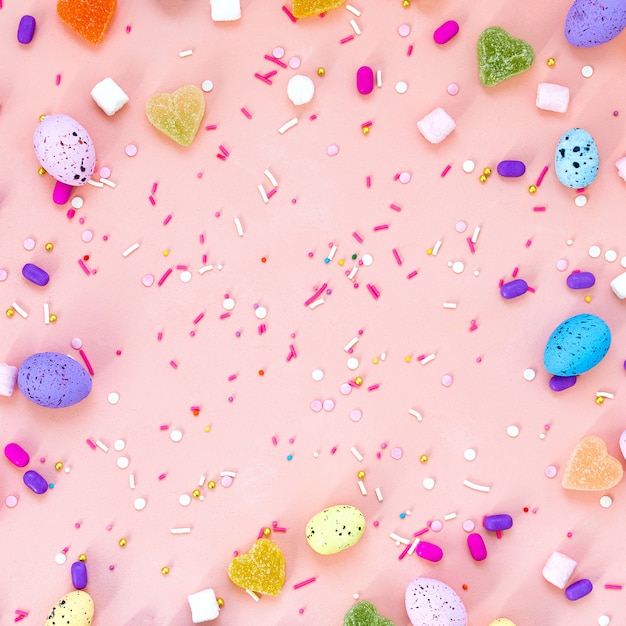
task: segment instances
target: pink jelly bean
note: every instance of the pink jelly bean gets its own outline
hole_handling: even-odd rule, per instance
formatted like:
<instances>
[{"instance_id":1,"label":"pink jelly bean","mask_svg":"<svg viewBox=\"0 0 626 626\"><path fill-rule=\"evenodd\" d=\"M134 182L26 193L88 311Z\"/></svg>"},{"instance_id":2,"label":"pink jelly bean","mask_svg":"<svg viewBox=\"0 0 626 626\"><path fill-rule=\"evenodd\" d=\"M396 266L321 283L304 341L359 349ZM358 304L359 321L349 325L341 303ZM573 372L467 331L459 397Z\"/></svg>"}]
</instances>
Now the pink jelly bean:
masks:
<instances>
[{"instance_id":1,"label":"pink jelly bean","mask_svg":"<svg viewBox=\"0 0 626 626\"><path fill-rule=\"evenodd\" d=\"M356 79L357 89L360 94L366 95L372 92L374 85L374 73L371 67L367 66L362 66L357 70Z\"/></svg>"},{"instance_id":2,"label":"pink jelly bean","mask_svg":"<svg viewBox=\"0 0 626 626\"><path fill-rule=\"evenodd\" d=\"M438 28L434 31L433 38L435 42L441 45L446 43L458 34L459 30L459 24L453 20L449 20L444 23Z\"/></svg>"},{"instance_id":3,"label":"pink jelly bean","mask_svg":"<svg viewBox=\"0 0 626 626\"><path fill-rule=\"evenodd\" d=\"M4 453L6 457L11 463L17 467L24 467L29 464L30 459L29 455L19 444L15 443L8 443L4 449Z\"/></svg>"},{"instance_id":4,"label":"pink jelly bean","mask_svg":"<svg viewBox=\"0 0 626 626\"><path fill-rule=\"evenodd\" d=\"M417 555L426 560L433 562L437 562L441 560L443 556L443 552L441 548L434 544L424 541L419 541L416 547L415 551Z\"/></svg>"},{"instance_id":5,"label":"pink jelly bean","mask_svg":"<svg viewBox=\"0 0 626 626\"><path fill-rule=\"evenodd\" d=\"M65 204L69 200L73 187L67 184L57 180L53 192L53 200L55 204L61 205Z\"/></svg>"},{"instance_id":6,"label":"pink jelly bean","mask_svg":"<svg viewBox=\"0 0 626 626\"><path fill-rule=\"evenodd\" d=\"M476 533L472 533L467 536L467 542L470 553L472 557L475 561L481 561L485 559L487 555L486 547L483 539L480 534Z\"/></svg>"}]
</instances>

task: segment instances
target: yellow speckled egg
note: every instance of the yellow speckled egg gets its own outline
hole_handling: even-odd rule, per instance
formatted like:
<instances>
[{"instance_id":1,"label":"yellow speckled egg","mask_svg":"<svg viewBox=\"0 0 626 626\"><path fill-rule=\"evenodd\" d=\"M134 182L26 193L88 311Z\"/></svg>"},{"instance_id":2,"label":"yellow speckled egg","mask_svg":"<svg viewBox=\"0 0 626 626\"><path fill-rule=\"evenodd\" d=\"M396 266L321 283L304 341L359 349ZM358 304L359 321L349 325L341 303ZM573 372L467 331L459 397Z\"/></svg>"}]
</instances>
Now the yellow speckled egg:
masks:
<instances>
[{"instance_id":1,"label":"yellow speckled egg","mask_svg":"<svg viewBox=\"0 0 626 626\"><path fill-rule=\"evenodd\" d=\"M516 626L514 622L507 618L497 618L490 623L489 626Z\"/></svg>"},{"instance_id":2,"label":"yellow speckled egg","mask_svg":"<svg viewBox=\"0 0 626 626\"><path fill-rule=\"evenodd\" d=\"M94 606L93 601L89 594L83 591L78 590L67 594L58 601L51 610L49 615L44 626L90 626L94 615Z\"/></svg>"},{"instance_id":3,"label":"yellow speckled egg","mask_svg":"<svg viewBox=\"0 0 626 626\"><path fill-rule=\"evenodd\" d=\"M323 510L312 517L306 525L306 540L313 550L320 554L334 554L355 545L360 540L365 528L365 518L359 509L350 505L336 505Z\"/></svg>"}]
</instances>

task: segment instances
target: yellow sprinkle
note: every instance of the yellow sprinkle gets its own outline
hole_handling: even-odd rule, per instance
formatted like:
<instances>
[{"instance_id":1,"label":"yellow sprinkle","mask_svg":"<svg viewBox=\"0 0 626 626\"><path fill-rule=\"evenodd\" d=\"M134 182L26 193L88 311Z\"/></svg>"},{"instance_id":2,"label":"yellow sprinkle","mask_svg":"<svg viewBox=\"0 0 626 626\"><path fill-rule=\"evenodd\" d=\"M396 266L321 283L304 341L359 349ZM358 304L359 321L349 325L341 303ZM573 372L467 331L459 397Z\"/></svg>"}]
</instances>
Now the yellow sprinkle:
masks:
<instances>
[{"instance_id":1,"label":"yellow sprinkle","mask_svg":"<svg viewBox=\"0 0 626 626\"><path fill-rule=\"evenodd\" d=\"M492 171L491 168L487 167L485 169L484 167L483 174L487 177L491 175Z\"/></svg>"},{"instance_id":2,"label":"yellow sprinkle","mask_svg":"<svg viewBox=\"0 0 626 626\"><path fill-rule=\"evenodd\" d=\"M57 320L58 319L56 314L51 314L49 317L49 321L52 323L56 322Z\"/></svg>"},{"instance_id":3,"label":"yellow sprinkle","mask_svg":"<svg viewBox=\"0 0 626 626\"><path fill-rule=\"evenodd\" d=\"M165 249L162 254L166 257L169 256L169 250Z\"/></svg>"},{"instance_id":4,"label":"yellow sprinkle","mask_svg":"<svg viewBox=\"0 0 626 626\"><path fill-rule=\"evenodd\" d=\"M193 489L192 496L195 498L199 498L201 494L200 490L196 489L194 491Z\"/></svg>"},{"instance_id":5,"label":"yellow sprinkle","mask_svg":"<svg viewBox=\"0 0 626 626\"><path fill-rule=\"evenodd\" d=\"M425 463L428 461L428 456L425 454L424 454L420 456L420 462Z\"/></svg>"},{"instance_id":6,"label":"yellow sprinkle","mask_svg":"<svg viewBox=\"0 0 626 626\"><path fill-rule=\"evenodd\" d=\"M42 176L46 174L47 173L45 169L42 167L41 167L37 169L39 175Z\"/></svg>"},{"instance_id":7,"label":"yellow sprinkle","mask_svg":"<svg viewBox=\"0 0 626 626\"><path fill-rule=\"evenodd\" d=\"M41 114L39 117L39 121L41 122L45 119L46 115L45 114Z\"/></svg>"},{"instance_id":8,"label":"yellow sprinkle","mask_svg":"<svg viewBox=\"0 0 626 626\"><path fill-rule=\"evenodd\" d=\"M338 262L339 266L343 266L344 264L344 260L342 259L341 258Z\"/></svg>"},{"instance_id":9,"label":"yellow sprinkle","mask_svg":"<svg viewBox=\"0 0 626 626\"><path fill-rule=\"evenodd\" d=\"M590 303L592 299L590 296L586 296L585 298L585 302L588 303Z\"/></svg>"},{"instance_id":10,"label":"yellow sprinkle","mask_svg":"<svg viewBox=\"0 0 626 626\"><path fill-rule=\"evenodd\" d=\"M481 183L485 183L487 180L487 176L485 174L481 174L483 175L480 175L479 180Z\"/></svg>"},{"instance_id":11,"label":"yellow sprinkle","mask_svg":"<svg viewBox=\"0 0 626 626\"><path fill-rule=\"evenodd\" d=\"M369 126L364 126L362 129L362 134L366 135L369 134Z\"/></svg>"},{"instance_id":12,"label":"yellow sprinkle","mask_svg":"<svg viewBox=\"0 0 626 626\"><path fill-rule=\"evenodd\" d=\"M355 382L358 386L362 385L363 381L362 377L358 376L360 377L356 377Z\"/></svg>"},{"instance_id":13,"label":"yellow sprinkle","mask_svg":"<svg viewBox=\"0 0 626 626\"><path fill-rule=\"evenodd\" d=\"M433 251L431 248L430 248L426 250L426 254L428 255L432 255Z\"/></svg>"},{"instance_id":14,"label":"yellow sprinkle","mask_svg":"<svg viewBox=\"0 0 626 626\"><path fill-rule=\"evenodd\" d=\"M271 532L271 530L269 527L265 527L263 531L263 535L266 537L270 536Z\"/></svg>"},{"instance_id":15,"label":"yellow sprinkle","mask_svg":"<svg viewBox=\"0 0 626 626\"><path fill-rule=\"evenodd\" d=\"M411 360L411 357L407 355L406 357L405 355L405 360L408 364Z\"/></svg>"},{"instance_id":16,"label":"yellow sprinkle","mask_svg":"<svg viewBox=\"0 0 626 626\"><path fill-rule=\"evenodd\" d=\"M224 600L220 597L219 597L216 599L218 606L223 607L224 605Z\"/></svg>"},{"instance_id":17,"label":"yellow sprinkle","mask_svg":"<svg viewBox=\"0 0 626 626\"><path fill-rule=\"evenodd\" d=\"M402 5L405 8L409 8L410 6L410 0L403 0Z\"/></svg>"},{"instance_id":18,"label":"yellow sprinkle","mask_svg":"<svg viewBox=\"0 0 626 626\"><path fill-rule=\"evenodd\" d=\"M378 364L379 363L379 359L378 358L374 358L373 361L374 364Z\"/></svg>"},{"instance_id":19,"label":"yellow sprinkle","mask_svg":"<svg viewBox=\"0 0 626 626\"><path fill-rule=\"evenodd\" d=\"M204 431L208 433L209 431L210 433L211 428L211 427L212 426L208 425L204 427Z\"/></svg>"}]
</instances>

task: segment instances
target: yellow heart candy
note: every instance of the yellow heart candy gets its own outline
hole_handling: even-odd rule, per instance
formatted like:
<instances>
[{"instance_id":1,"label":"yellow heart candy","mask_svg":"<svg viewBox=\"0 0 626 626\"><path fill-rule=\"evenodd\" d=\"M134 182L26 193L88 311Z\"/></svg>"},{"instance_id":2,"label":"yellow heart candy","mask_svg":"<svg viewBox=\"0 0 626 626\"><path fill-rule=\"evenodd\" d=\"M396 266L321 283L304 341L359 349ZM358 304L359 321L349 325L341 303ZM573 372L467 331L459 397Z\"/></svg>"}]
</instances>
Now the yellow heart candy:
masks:
<instances>
[{"instance_id":1,"label":"yellow heart candy","mask_svg":"<svg viewBox=\"0 0 626 626\"><path fill-rule=\"evenodd\" d=\"M278 546L270 540L261 538L257 540L248 552L234 557L229 565L228 574L233 583L245 589L255 592L273 596L278 595L285 581L285 561L282 552Z\"/></svg>"},{"instance_id":2,"label":"yellow heart candy","mask_svg":"<svg viewBox=\"0 0 626 626\"><path fill-rule=\"evenodd\" d=\"M608 454L605 442L597 436L588 436L581 440L572 453L565 468L561 486L567 489L583 491L601 491L616 486L623 478L623 467L618 459Z\"/></svg>"},{"instance_id":3,"label":"yellow heart candy","mask_svg":"<svg viewBox=\"0 0 626 626\"><path fill-rule=\"evenodd\" d=\"M302 18L321 14L338 7L342 5L345 0L293 0L292 7L292 14L297 18Z\"/></svg>"},{"instance_id":4,"label":"yellow heart candy","mask_svg":"<svg viewBox=\"0 0 626 626\"><path fill-rule=\"evenodd\" d=\"M193 85L186 85L179 88L173 93L157 93L150 98L146 105L146 115L153 126L166 135L181 145L186 147L191 144L200 126L205 110L205 102L203 93L200 88Z\"/></svg>"}]
</instances>

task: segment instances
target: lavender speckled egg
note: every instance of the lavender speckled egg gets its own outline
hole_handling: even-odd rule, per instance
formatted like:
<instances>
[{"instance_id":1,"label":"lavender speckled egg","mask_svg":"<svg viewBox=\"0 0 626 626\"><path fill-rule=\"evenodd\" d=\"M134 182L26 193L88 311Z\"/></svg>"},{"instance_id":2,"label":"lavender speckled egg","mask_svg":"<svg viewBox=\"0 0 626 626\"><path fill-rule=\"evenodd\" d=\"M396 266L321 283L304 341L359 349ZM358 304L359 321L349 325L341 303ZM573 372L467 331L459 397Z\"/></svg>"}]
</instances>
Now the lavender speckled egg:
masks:
<instances>
[{"instance_id":1,"label":"lavender speckled egg","mask_svg":"<svg viewBox=\"0 0 626 626\"><path fill-rule=\"evenodd\" d=\"M611 331L604 321L595 315L587 314L580 314L564 320L552 333L547 342L544 353L544 365L549 373L562 377L576 376L587 371L599 363L607 353L611 343Z\"/></svg>"},{"instance_id":2,"label":"lavender speckled egg","mask_svg":"<svg viewBox=\"0 0 626 626\"><path fill-rule=\"evenodd\" d=\"M614 39L626 26L626 2L622 0L575 0L568 12L565 22L564 30L567 41L574 46L586 48L600 45Z\"/></svg>"},{"instance_id":3,"label":"lavender speckled egg","mask_svg":"<svg viewBox=\"0 0 626 626\"><path fill-rule=\"evenodd\" d=\"M410 582L405 592L405 604L408 616L413 626L467 626L468 620L466 609L461 599L452 588L440 581L432 578L420 577Z\"/></svg>"},{"instance_id":4,"label":"lavender speckled egg","mask_svg":"<svg viewBox=\"0 0 626 626\"><path fill-rule=\"evenodd\" d=\"M564 186L575 189L580 189L586 187L594 181L598 173L599 161L599 153L593 137L585 130L578 128L572 128L564 133L559 140L555 152L555 171L558 179Z\"/></svg>"},{"instance_id":5,"label":"lavender speckled egg","mask_svg":"<svg viewBox=\"0 0 626 626\"><path fill-rule=\"evenodd\" d=\"M34 354L27 358L19 368L17 382L20 390L30 401L47 408L62 408L71 406L81 401L90 393L92 386L92 379L82 365L67 355L53 352L44 352Z\"/></svg>"},{"instance_id":6,"label":"lavender speckled egg","mask_svg":"<svg viewBox=\"0 0 626 626\"><path fill-rule=\"evenodd\" d=\"M33 139L35 153L42 167L57 180L71 186L80 186L87 183L94 171L96 159L95 148L89 135L82 125L72 118L66 115L48 115L42 120L35 130Z\"/></svg>"}]
</instances>

